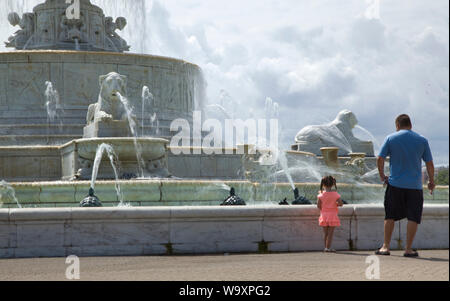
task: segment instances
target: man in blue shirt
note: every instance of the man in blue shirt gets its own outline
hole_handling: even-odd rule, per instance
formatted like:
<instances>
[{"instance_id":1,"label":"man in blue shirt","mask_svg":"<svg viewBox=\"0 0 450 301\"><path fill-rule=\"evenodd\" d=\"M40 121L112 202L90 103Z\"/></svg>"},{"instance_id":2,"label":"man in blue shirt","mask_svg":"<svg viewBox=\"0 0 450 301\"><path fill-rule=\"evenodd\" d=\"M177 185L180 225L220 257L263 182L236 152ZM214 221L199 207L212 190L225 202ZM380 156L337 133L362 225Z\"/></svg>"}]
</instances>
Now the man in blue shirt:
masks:
<instances>
[{"instance_id":1,"label":"man in blue shirt","mask_svg":"<svg viewBox=\"0 0 450 301\"><path fill-rule=\"evenodd\" d=\"M390 244L393 231L395 226L395 222L407 218L408 220L406 250L404 254L405 257L419 257L418 253L411 248L417 231L418 225L421 223L424 203L422 177L422 160L425 162L429 178L428 188L432 194L435 188L434 177L434 167L432 154L427 139L412 131L412 125L411 120L408 115L400 115L396 120L396 124L397 132L388 136L385 141L381 149L377 162L380 178L387 186L385 197L385 208L386 214L384 230L384 246L375 253L378 255L390 255ZM387 177L384 172L385 159L390 156L390 177Z\"/></svg>"}]
</instances>

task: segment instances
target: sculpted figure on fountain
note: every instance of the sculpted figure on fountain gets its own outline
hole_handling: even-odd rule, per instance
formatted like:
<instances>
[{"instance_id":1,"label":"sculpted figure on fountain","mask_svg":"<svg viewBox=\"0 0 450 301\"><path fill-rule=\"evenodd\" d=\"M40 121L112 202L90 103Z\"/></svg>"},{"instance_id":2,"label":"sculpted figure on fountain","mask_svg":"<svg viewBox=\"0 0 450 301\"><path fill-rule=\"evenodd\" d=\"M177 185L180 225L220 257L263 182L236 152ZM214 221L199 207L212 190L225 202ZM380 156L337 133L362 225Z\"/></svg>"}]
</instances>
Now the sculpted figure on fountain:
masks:
<instances>
[{"instance_id":1,"label":"sculpted figure on fountain","mask_svg":"<svg viewBox=\"0 0 450 301\"><path fill-rule=\"evenodd\" d=\"M8 16L8 20L12 26L19 26L21 29L15 32L5 43L6 47L14 48L18 50L44 49L57 50L109 51L114 52L120 52L129 51L130 47L125 40L116 33L116 30L123 30L127 24L126 18L118 17L114 22L112 17L105 17L102 9L90 3L90 0L80 0L80 12L78 17L74 18L67 16L67 10L69 5L63 0L47 0L46 2L36 6L33 10L33 13L25 13L21 19L16 12L11 12Z\"/></svg>"}]
</instances>

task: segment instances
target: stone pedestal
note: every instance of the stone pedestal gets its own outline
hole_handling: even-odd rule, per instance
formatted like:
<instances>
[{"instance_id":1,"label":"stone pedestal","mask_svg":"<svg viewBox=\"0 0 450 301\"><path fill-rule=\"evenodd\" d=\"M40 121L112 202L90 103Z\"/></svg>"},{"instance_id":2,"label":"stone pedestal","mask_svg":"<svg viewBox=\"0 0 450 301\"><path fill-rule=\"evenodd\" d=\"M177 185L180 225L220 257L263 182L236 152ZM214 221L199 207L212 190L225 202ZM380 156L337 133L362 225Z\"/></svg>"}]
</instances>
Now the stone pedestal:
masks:
<instances>
[{"instance_id":1,"label":"stone pedestal","mask_svg":"<svg viewBox=\"0 0 450 301\"><path fill-rule=\"evenodd\" d=\"M353 161L357 159L365 159L366 155L366 153L350 153L349 155L351 159L351 161Z\"/></svg>"},{"instance_id":2,"label":"stone pedestal","mask_svg":"<svg viewBox=\"0 0 450 301\"><path fill-rule=\"evenodd\" d=\"M323 155L324 160L327 166L333 168L337 168L339 165L338 160L338 156L339 148L335 147L325 147L320 149Z\"/></svg>"},{"instance_id":3,"label":"stone pedestal","mask_svg":"<svg viewBox=\"0 0 450 301\"><path fill-rule=\"evenodd\" d=\"M84 129L84 133L83 138L95 138L118 137L128 137L132 136L129 127L128 121L122 120L124 121L107 121L109 122L96 121L88 125Z\"/></svg>"},{"instance_id":4,"label":"stone pedestal","mask_svg":"<svg viewBox=\"0 0 450 301\"><path fill-rule=\"evenodd\" d=\"M75 140L61 147L62 167L62 180L90 180L98 146L104 143L110 145L117 156L118 164L119 179L128 179L140 177L139 170L139 164L136 152L136 144L143 151L141 156L143 172L145 177L159 177L163 178L170 177L168 170L168 154L167 147L169 141L157 138L139 138L135 140L132 138L93 138L85 139ZM102 180L110 180L115 179L115 175L108 158L104 153L100 164L97 179Z\"/></svg>"}]
</instances>

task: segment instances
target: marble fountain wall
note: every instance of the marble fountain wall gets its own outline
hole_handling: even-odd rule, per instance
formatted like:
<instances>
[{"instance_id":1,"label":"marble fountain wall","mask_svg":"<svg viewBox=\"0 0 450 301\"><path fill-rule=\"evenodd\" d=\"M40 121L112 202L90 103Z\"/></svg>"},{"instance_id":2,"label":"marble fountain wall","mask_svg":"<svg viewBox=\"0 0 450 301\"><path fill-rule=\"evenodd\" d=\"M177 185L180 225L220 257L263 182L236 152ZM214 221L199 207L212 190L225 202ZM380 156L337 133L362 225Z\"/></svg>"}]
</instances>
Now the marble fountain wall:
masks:
<instances>
[{"instance_id":1,"label":"marble fountain wall","mask_svg":"<svg viewBox=\"0 0 450 301\"><path fill-rule=\"evenodd\" d=\"M100 89L99 84L99 76L113 71L128 77L127 92L130 102L134 107L139 120L141 120L141 95L143 86L148 86L155 99L154 110L159 121L159 137L170 137L170 122L177 118L183 118L192 122L192 112L198 99L201 87L201 72L198 66L179 60L157 56L103 52L90 52L47 50L37 50L33 51L0 52L0 146L11 146L60 145L83 136L83 128L86 124L86 115L89 104L97 102ZM59 92L63 111L57 120L48 127L45 95L45 81L51 81L55 89ZM151 129L148 122L144 132L149 136Z\"/></svg>"},{"instance_id":2,"label":"marble fountain wall","mask_svg":"<svg viewBox=\"0 0 450 301\"><path fill-rule=\"evenodd\" d=\"M103 256L192 254L257 252L261 253L276 252L316 251L323 250L322 231L318 225L319 210L314 206L286 207L261 206L257 207L176 207L134 208L97 208L93 209L77 208L31 209L0 209L0 258L83 256ZM380 246L383 238L384 208L380 205L352 205L340 210L342 226L335 231L334 247L338 250L373 250ZM424 220L417 234L414 246L420 249L444 249L449 247L448 205L426 205L424 211ZM403 249L406 238L406 221L397 222L391 245L392 249Z\"/></svg>"}]
</instances>

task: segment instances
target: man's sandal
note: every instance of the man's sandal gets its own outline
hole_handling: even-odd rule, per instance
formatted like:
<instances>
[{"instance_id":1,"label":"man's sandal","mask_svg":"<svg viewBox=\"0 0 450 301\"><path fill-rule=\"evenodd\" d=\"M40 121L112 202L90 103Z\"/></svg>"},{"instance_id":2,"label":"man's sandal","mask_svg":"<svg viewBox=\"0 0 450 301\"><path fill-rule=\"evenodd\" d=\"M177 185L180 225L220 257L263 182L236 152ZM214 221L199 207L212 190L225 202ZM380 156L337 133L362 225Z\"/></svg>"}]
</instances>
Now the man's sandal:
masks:
<instances>
[{"instance_id":1,"label":"man's sandal","mask_svg":"<svg viewBox=\"0 0 450 301\"><path fill-rule=\"evenodd\" d=\"M384 256L389 256L391 255L390 251L382 251L378 250L374 253L377 255Z\"/></svg>"},{"instance_id":2,"label":"man's sandal","mask_svg":"<svg viewBox=\"0 0 450 301\"><path fill-rule=\"evenodd\" d=\"M416 258L419 257L419 253L417 251L413 251L413 253L404 253L404 257Z\"/></svg>"}]
</instances>

